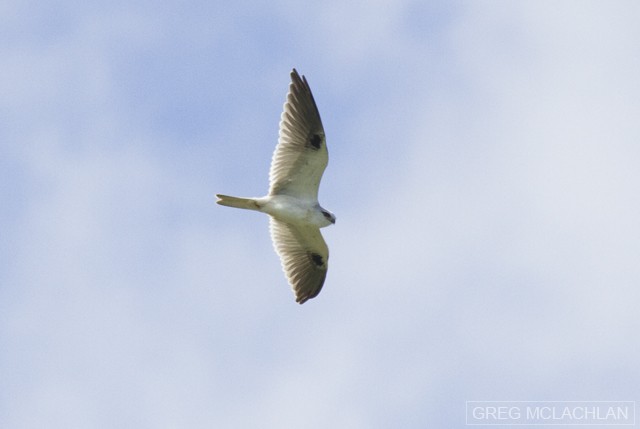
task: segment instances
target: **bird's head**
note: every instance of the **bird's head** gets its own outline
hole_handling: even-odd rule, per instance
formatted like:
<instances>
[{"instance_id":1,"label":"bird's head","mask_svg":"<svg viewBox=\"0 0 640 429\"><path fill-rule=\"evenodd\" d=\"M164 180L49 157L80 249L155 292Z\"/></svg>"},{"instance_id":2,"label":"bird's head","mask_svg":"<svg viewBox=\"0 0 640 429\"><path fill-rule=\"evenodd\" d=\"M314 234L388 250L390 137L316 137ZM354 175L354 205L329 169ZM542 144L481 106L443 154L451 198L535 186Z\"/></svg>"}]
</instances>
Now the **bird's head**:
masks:
<instances>
[{"instance_id":1,"label":"bird's head","mask_svg":"<svg viewBox=\"0 0 640 429\"><path fill-rule=\"evenodd\" d=\"M335 224L336 220L336 218L334 214L326 210L322 209L322 213L325 218L332 224Z\"/></svg>"}]
</instances>

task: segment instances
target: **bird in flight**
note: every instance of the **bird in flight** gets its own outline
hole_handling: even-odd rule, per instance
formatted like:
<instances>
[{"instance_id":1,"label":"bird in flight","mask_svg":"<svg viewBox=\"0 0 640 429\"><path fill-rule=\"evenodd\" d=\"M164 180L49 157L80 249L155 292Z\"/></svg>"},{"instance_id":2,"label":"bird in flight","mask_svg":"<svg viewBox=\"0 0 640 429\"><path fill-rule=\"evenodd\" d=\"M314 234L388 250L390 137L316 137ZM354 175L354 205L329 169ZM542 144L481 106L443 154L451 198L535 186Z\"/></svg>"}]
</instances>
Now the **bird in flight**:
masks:
<instances>
[{"instance_id":1,"label":"bird in flight","mask_svg":"<svg viewBox=\"0 0 640 429\"><path fill-rule=\"evenodd\" d=\"M273 155L269 174L270 188L267 196L256 198L243 198L217 194L217 203L226 206L263 212L270 215L270 232L274 247L280 258L283 269L294 292L297 302L301 304L317 296L323 285L327 274L329 251L319 229L335 223L336 216L318 204L318 191L321 178L328 162L328 155L324 130L318 110L306 78L293 69L291 73L291 81L279 126L279 140Z\"/></svg>"}]
</instances>

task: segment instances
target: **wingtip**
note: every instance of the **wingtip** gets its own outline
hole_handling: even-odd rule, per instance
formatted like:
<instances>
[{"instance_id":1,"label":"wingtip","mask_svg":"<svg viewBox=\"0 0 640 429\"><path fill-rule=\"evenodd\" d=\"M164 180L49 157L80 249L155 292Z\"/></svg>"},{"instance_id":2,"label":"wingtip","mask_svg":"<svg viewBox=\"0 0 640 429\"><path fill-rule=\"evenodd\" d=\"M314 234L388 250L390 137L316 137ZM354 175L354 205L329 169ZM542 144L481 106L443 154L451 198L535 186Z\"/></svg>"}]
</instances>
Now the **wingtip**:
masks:
<instances>
[{"instance_id":1,"label":"wingtip","mask_svg":"<svg viewBox=\"0 0 640 429\"><path fill-rule=\"evenodd\" d=\"M297 68L293 68L290 74L291 80L294 83L298 82L302 82L304 78L304 76L301 77L301 76L296 69Z\"/></svg>"},{"instance_id":2,"label":"wingtip","mask_svg":"<svg viewBox=\"0 0 640 429\"><path fill-rule=\"evenodd\" d=\"M317 290L311 291L304 291L307 292L302 295L296 295L296 302L299 304L303 304L311 299L312 299L318 296L321 290L323 285L321 285Z\"/></svg>"},{"instance_id":3,"label":"wingtip","mask_svg":"<svg viewBox=\"0 0 640 429\"><path fill-rule=\"evenodd\" d=\"M290 74L291 80L290 89L290 93L297 91L301 91L308 92L310 97L313 99L309 85L305 75L300 75L296 69L297 68L293 68Z\"/></svg>"}]
</instances>

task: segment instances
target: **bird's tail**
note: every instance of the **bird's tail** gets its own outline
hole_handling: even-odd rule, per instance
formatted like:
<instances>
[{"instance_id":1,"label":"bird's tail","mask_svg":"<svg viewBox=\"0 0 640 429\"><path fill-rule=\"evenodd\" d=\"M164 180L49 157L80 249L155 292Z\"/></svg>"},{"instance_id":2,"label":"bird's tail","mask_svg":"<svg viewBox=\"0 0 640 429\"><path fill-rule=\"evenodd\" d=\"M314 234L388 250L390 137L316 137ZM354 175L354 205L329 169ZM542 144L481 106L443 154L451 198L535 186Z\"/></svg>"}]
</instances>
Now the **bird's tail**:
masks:
<instances>
[{"instance_id":1,"label":"bird's tail","mask_svg":"<svg viewBox=\"0 0 640 429\"><path fill-rule=\"evenodd\" d=\"M255 199L251 198L243 198L231 196L216 194L217 199L218 197L217 203L221 205L231 207L243 209L254 210L259 210L260 207Z\"/></svg>"}]
</instances>

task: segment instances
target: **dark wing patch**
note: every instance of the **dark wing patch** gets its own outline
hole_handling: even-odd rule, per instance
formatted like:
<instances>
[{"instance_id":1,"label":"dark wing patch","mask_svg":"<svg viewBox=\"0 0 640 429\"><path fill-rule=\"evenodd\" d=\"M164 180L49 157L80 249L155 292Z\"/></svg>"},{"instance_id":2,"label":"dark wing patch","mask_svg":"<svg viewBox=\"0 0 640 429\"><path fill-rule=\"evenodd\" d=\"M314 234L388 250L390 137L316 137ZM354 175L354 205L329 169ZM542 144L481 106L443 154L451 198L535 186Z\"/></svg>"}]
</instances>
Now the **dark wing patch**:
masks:
<instances>
[{"instance_id":1,"label":"dark wing patch","mask_svg":"<svg viewBox=\"0 0 640 429\"><path fill-rule=\"evenodd\" d=\"M310 140L310 144L313 149L316 150L320 149L322 143L322 139L320 135L318 134L313 134Z\"/></svg>"},{"instance_id":2,"label":"dark wing patch","mask_svg":"<svg viewBox=\"0 0 640 429\"><path fill-rule=\"evenodd\" d=\"M324 265L323 257L320 255L316 253L309 253L309 255L311 259L316 266L321 267Z\"/></svg>"}]
</instances>

